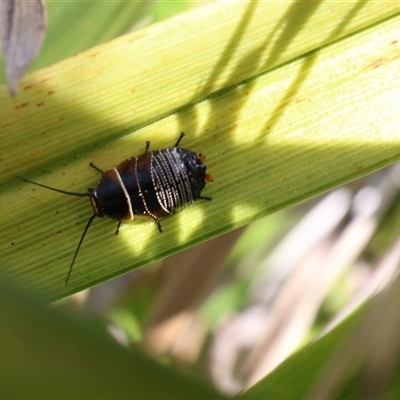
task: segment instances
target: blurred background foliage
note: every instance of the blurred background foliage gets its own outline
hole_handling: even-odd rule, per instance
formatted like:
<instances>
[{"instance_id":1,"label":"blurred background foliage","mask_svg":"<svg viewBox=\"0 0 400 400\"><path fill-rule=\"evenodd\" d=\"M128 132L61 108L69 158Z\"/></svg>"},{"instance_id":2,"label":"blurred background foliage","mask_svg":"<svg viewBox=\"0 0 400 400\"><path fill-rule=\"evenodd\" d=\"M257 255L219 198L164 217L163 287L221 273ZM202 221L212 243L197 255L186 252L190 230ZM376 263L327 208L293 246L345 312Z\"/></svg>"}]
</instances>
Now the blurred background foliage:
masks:
<instances>
[{"instance_id":1,"label":"blurred background foliage","mask_svg":"<svg viewBox=\"0 0 400 400\"><path fill-rule=\"evenodd\" d=\"M293 353L343 320L373 295L386 289L397 276L400 253L399 225L400 221L400 165L394 165L320 196L288 208L166 259L60 301L51 305L95 322L125 346L137 346L158 359L183 371L212 380L215 386L225 394L235 394L252 385L273 370ZM43 49L31 70L38 69L129 31L207 2L176 1L114 2L47 2L48 32Z\"/></svg>"}]
</instances>

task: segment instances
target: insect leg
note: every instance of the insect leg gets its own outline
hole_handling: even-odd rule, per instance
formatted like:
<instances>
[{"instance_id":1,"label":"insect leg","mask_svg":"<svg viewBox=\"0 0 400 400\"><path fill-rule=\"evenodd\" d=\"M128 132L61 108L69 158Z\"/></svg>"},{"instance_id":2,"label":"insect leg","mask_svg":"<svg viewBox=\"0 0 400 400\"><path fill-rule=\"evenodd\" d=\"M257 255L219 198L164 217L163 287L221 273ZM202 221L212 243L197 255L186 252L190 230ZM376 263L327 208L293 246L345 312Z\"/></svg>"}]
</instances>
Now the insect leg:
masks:
<instances>
[{"instance_id":1,"label":"insect leg","mask_svg":"<svg viewBox=\"0 0 400 400\"><path fill-rule=\"evenodd\" d=\"M103 175L104 175L104 171L98 167L92 162L90 162L89 165L93 168L99 172Z\"/></svg>"},{"instance_id":2,"label":"insect leg","mask_svg":"<svg viewBox=\"0 0 400 400\"><path fill-rule=\"evenodd\" d=\"M160 221L159 220L156 216L152 215L149 214L151 218L155 221L158 227L159 232L161 233L163 232Z\"/></svg>"},{"instance_id":3,"label":"insect leg","mask_svg":"<svg viewBox=\"0 0 400 400\"><path fill-rule=\"evenodd\" d=\"M199 196L199 200L200 199L211 201L212 199L212 197L208 196Z\"/></svg>"},{"instance_id":4,"label":"insect leg","mask_svg":"<svg viewBox=\"0 0 400 400\"><path fill-rule=\"evenodd\" d=\"M175 145L174 146L174 147L178 147L179 144L182 139L185 135L184 131L183 133L182 131Z\"/></svg>"},{"instance_id":5,"label":"insect leg","mask_svg":"<svg viewBox=\"0 0 400 400\"><path fill-rule=\"evenodd\" d=\"M146 147L145 152L147 153L149 149L150 145L150 141L146 141Z\"/></svg>"},{"instance_id":6,"label":"insect leg","mask_svg":"<svg viewBox=\"0 0 400 400\"><path fill-rule=\"evenodd\" d=\"M122 221L119 221L115 232L115 235L118 235L119 233L119 231Z\"/></svg>"}]
</instances>

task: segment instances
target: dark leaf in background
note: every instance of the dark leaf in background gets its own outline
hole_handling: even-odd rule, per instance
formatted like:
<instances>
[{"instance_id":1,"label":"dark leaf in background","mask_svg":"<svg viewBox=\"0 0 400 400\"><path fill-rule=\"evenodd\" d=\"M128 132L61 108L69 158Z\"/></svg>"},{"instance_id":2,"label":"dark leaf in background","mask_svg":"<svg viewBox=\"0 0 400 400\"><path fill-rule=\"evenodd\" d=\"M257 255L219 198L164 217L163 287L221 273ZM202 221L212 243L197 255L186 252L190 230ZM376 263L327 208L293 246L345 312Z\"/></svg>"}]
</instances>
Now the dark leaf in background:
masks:
<instances>
[{"instance_id":1,"label":"dark leaf in background","mask_svg":"<svg viewBox=\"0 0 400 400\"><path fill-rule=\"evenodd\" d=\"M13 96L16 92L18 79L20 78L35 58L38 53L43 41L46 30L46 13L43 2L39 0L22 1L18 0L2 0L0 3L0 24L2 40L2 47L6 68L6 73L9 90Z\"/></svg>"}]
</instances>

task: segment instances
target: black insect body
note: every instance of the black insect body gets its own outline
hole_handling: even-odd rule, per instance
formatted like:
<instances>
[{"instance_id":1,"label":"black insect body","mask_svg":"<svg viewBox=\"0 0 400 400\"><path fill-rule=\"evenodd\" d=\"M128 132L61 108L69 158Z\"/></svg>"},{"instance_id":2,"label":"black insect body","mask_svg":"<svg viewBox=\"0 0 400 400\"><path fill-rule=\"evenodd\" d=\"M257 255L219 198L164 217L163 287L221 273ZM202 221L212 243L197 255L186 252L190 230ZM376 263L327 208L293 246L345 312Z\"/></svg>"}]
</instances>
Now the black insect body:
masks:
<instances>
[{"instance_id":1,"label":"black insect body","mask_svg":"<svg viewBox=\"0 0 400 400\"><path fill-rule=\"evenodd\" d=\"M150 142L147 142L145 153L137 157L133 157L124 161L119 165L104 172L93 164L89 164L103 175L95 188L89 188L87 193L67 192L25 179L20 179L42 187L69 195L90 197L94 213L88 221L76 249L64 286L68 284L69 278L76 258L87 231L95 217L102 217L106 216L119 221L115 233L118 234L120 225L124 221L133 221L136 215L143 215L152 218L157 224L159 231L162 232L161 224L158 218L170 215L191 204L197 199L211 200L211 197L201 196L201 191L205 188L206 181L211 182L213 178L206 173L205 158L202 154L197 155L191 151L177 147L184 135L182 132L174 147L153 151L149 151Z\"/></svg>"},{"instance_id":2,"label":"black insect body","mask_svg":"<svg viewBox=\"0 0 400 400\"><path fill-rule=\"evenodd\" d=\"M96 189L89 189L92 205L96 215L100 217L106 216L121 221L133 221L136 215L147 215L155 220L161 233L161 226L158 218L172 214L188 205L192 204L196 199L201 198L210 199L201 196L201 192L205 186L206 182L213 179L206 172L206 167L203 162L204 158L200 153L199 157L194 152L176 147L179 143L179 140L175 147L149 152L147 147L145 153L137 157L130 158L121 163L118 167L112 168L105 172L101 171L102 177L98 183Z\"/></svg>"}]
</instances>

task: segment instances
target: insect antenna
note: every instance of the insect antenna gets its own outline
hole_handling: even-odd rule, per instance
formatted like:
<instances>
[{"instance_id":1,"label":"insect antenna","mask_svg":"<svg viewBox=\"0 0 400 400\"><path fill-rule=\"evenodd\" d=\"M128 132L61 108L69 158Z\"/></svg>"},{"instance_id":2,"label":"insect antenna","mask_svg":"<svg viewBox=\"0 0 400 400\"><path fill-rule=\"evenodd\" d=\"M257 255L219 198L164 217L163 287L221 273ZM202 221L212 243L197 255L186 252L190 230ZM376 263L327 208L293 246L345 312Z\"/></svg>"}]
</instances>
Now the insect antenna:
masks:
<instances>
[{"instance_id":1,"label":"insect antenna","mask_svg":"<svg viewBox=\"0 0 400 400\"><path fill-rule=\"evenodd\" d=\"M89 219L84 230L79 242L69 269L64 286L65 287L67 286L72 270L74 264L79 251L85 236L91 224L96 216L95 212ZM57 192L68 195L83 197L91 197L91 194L89 192L81 193L65 191L32 181L28 179L20 177L16 177L23 181Z\"/></svg>"},{"instance_id":2,"label":"insect antenna","mask_svg":"<svg viewBox=\"0 0 400 400\"><path fill-rule=\"evenodd\" d=\"M68 272L64 286L65 288L68 284L68 283L72 270L74 264L79 251L82 243L87 232L91 224L96 216L95 212L89 219L84 230L76 250L71 264Z\"/></svg>"},{"instance_id":3,"label":"insect antenna","mask_svg":"<svg viewBox=\"0 0 400 400\"><path fill-rule=\"evenodd\" d=\"M16 177L19 179L25 182L29 182L30 183L47 189L64 194L70 195L74 196L85 197L89 196L90 198L90 193L87 192L83 193L71 192L62 190L55 188L39 183L35 182L25 178L20 177Z\"/></svg>"}]
</instances>

